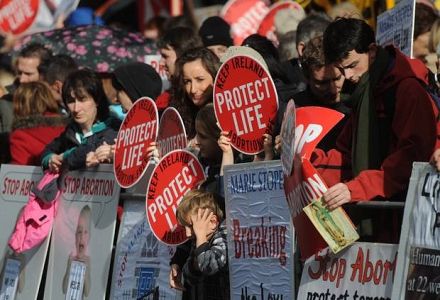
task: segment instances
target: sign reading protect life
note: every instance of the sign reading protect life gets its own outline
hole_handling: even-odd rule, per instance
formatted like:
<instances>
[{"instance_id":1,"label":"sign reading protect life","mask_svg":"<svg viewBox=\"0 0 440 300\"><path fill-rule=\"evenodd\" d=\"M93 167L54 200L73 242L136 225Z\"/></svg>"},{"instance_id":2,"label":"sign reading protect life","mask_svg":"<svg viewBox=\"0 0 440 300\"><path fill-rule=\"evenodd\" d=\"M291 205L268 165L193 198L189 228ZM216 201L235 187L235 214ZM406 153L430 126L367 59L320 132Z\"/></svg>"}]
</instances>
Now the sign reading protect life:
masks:
<instances>
[{"instance_id":1,"label":"sign reading protect life","mask_svg":"<svg viewBox=\"0 0 440 300\"><path fill-rule=\"evenodd\" d=\"M186 148L187 144L187 140L186 133L183 121L179 113L174 107L169 107L164 110L160 119L158 135L156 140L159 153L159 157L163 157L168 153L174 150L182 149Z\"/></svg>"},{"instance_id":2,"label":"sign reading protect life","mask_svg":"<svg viewBox=\"0 0 440 300\"><path fill-rule=\"evenodd\" d=\"M176 217L176 210L178 205L186 193L201 184L205 179L203 168L195 155L188 151L184 150L174 150L163 157L154 169L148 183L146 199L146 209L148 221L153 232L157 239L169 245L176 245L185 242L187 239L184 227L178 225Z\"/></svg>"},{"instance_id":3,"label":"sign reading protect life","mask_svg":"<svg viewBox=\"0 0 440 300\"><path fill-rule=\"evenodd\" d=\"M114 171L119 185L124 188L129 188L138 182L143 175L150 161L147 155L147 149L150 143L156 140L158 132L158 112L155 104L153 100L147 97L142 97L135 102L134 106L130 109L121 125L117 138L115 151L114 164Z\"/></svg>"},{"instance_id":4,"label":"sign reading protect life","mask_svg":"<svg viewBox=\"0 0 440 300\"><path fill-rule=\"evenodd\" d=\"M259 153L263 150L264 134L267 133L271 134L278 107L278 99L274 83L268 71L257 60L250 56L246 55L236 55L225 61L220 68L217 74L214 85L214 104L215 114L221 130L230 132L232 146L241 152L251 155Z\"/></svg>"}]
</instances>

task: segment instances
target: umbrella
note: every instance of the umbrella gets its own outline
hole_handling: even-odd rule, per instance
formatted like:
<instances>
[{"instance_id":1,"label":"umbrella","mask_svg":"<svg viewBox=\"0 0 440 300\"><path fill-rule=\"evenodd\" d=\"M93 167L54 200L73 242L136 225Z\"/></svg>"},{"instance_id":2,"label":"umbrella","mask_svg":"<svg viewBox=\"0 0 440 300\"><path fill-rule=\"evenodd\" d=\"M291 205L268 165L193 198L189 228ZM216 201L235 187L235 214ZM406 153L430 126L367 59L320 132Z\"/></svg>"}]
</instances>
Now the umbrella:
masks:
<instances>
[{"instance_id":1,"label":"umbrella","mask_svg":"<svg viewBox=\"0 0 440 300\"><path fill-rule=\"evenodd\" d=\"M139 34L125 31L121 29L106 26L92 25L87 26L69 27L34 34L25 36L15 48L15 52L19 51L28 44L32 42L37 42L42 44L53 51L54 54L66 54L71 56L81 66L90 68L98 72L111 72L119 65L134 61L145 62L144 55L158 54L155 43L144 38Z\"/></svg>"}]
</instances>

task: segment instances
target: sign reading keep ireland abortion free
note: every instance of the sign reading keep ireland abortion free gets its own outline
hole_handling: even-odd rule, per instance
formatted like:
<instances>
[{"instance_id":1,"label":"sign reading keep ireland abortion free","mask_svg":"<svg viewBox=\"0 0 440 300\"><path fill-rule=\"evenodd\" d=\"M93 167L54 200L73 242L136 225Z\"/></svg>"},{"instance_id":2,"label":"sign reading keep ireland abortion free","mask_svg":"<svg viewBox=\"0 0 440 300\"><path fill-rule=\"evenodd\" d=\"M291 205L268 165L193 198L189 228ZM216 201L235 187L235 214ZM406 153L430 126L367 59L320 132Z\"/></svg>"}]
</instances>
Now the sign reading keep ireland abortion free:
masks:
<instances>
[{"instance_id":1,"label":"sign reading keep ireland abortion free","mask_svg":"<svg viewBox=\"0 0 440 300\"><path fill-rule=\"evenodd\" d=\"M158 133L158 112L154 101L147 97L142 97L136 101L132 108L128 112L121 126L117 136L114 161L114 171L118 182L121 187L128 188L132 186L138 182L145 172L150 161L147 154L147 149L151 142L155 141Z\"/></svg>"},{"instance_id":2,"label":"sign reading keep ireland abortion free","mask_svg":"<svg viewBox=\"0 0 440 300\"><path fill-rule=\"evenodd\" d=\"M238 55L230 58L225 61L220 68L215 79L214 88L214 104L215 114L221 130L230 132L231 143L234 148L241 152L251 155L259 153L263 150L264 134L267 133L272 134L272 130L278 108L278 97L276 92L274 83L268 71L255 58L245 55Z\"/></svg>"}]
</instances>

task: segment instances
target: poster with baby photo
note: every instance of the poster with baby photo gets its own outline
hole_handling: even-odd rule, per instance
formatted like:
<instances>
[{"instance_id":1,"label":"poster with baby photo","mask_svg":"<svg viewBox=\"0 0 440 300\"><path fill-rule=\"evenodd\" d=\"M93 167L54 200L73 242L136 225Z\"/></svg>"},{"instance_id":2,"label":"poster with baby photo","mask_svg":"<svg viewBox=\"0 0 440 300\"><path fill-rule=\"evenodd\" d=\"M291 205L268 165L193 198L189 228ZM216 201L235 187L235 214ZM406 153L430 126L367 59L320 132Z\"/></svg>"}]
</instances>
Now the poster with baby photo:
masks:
<instances>
[{"instance_id":1,"label":"poster with baby photo","mask_svg":"<svg viewBox=\"0 0 440 300\"><path fill-rule=\"evenodd\" d=\"M63 194L54 223L48 268L44 295L44 299L67 299L71 300L94 299L105 299L110 264L112 257L112 249L116 218L117 205L121 189L115 180L112 165L102 165L95 169L69 172L62 178L61 187Z\"/></svg>"}]
</instances>

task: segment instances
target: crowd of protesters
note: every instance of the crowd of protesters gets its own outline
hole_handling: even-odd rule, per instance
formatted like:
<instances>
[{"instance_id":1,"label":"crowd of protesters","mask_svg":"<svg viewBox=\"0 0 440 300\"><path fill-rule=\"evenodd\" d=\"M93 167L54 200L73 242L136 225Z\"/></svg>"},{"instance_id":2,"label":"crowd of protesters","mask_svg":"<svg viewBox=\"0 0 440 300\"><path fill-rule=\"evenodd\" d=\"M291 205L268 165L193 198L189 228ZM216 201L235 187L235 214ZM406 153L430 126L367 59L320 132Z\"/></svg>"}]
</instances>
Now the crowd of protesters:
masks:
<instances>
[{"instance_id":1,"label":"crowd of protesters","mask_svg":"<svg viewBox=\"0 0 440 300\"><path fill-rule=\"evenodd\" d=\"M242 46L251 47L262 56L274 81L279 101L277 123L272 132L264 135L264 151L255 157L239 153L232 148L228 132L221 132L217 125L213 103L213 85L222 57L233 44L229 24L217 16L207 18L198 29L183 18L153 22L147 28L148 38L155 38L170 85L166 90L162 90L161 78L151 66L137 62L121 65L110 74L98 74L91 70L79 67L72 57L60 54L55 55L41 44L29 44L22 49L14 61L16 77L11 85L4 87L5 92L0 101L1 162L24 165L39 165L52 172L92 167L102 163L112 163L115 139L124 115L138 98L147 96L155 100L160 115L167 107L175 107L183 119L191 151L197 154L206 171L207 179L199 190L186 195L177 209L177 218L193 239L178 248L171 262L170 287L183 290L185 299L227 299L228 295L220 293L228 286L223 189L223 167L231 164L280 158L280 126L287 102L293 98L297 107L320 106L337 110L344 115L343 120L322 140L310 159L329 187L323 199L330 210L351 202L385 199L404 201L413 161L431 161L438 168L440 164L438 109L433 98L437 90L437 54L440 50L440 18L436 9L427 0L416 4L413 60L392 46L382 47L376 44L374 30L356 12L343 10L335 20L323 13L296 13L281 11L275 21L278 45L256 33L244 39ZM399 216L376 214L372 236L378 241L399 242ZM151 156L158 155L153 142L148 149ZM110 108L120 105L118 112Z\"/></svg>"}]
</instances>

